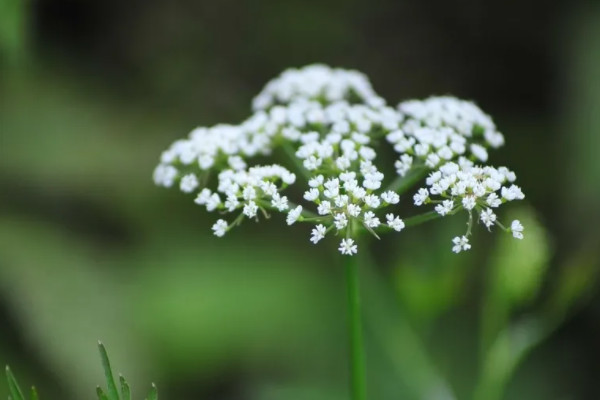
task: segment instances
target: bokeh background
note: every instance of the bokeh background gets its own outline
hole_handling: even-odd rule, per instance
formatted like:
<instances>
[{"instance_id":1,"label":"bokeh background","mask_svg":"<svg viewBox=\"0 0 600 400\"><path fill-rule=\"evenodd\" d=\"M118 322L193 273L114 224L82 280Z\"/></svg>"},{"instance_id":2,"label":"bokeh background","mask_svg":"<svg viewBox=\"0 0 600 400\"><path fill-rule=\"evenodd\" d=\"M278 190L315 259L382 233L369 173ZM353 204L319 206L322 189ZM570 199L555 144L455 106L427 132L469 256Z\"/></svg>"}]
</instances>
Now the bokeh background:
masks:
<instances>
[{"instance_id":1,"label":"bokeh background","mask_svg":"<svg viewBox=\"0 0 600 400\"><path fill-rule=\"evenodd\" d=\"M502 219L521 218L526 226L526 240L518 243L503 235L477 230L473 251L459 256L450 253L450 239L465 228L463 219L438 221L373 244L373 259L364 256L363 281L369 389L371 399L600 399L600 297L597 277L600 267L600 4L582 1L404 1L330 0L326 1L0 0L0 364L10 364L24 387L35 382L44 399L90 399L103 379L95 341L104 340L116 369L130 379L135 396L141 399L154 380L163 399L271 400L344 399L348 398L343 274L330 246L311 247L307 230L282 228L279 223L246 224L221 241L209 235L212 219L186 196L154 187L150 176L162 149L198 125L240 121L250 114L250 101L263 85L285 68L317 62L361 70L370 77L376 90L392 104L404 99L446 93L473 100L493 116L508 144L490 157L492 163L514 168L527 196L526 204L507 208ZM8 393L2 381L0 397Z\"/></svg>"}]
</instances>

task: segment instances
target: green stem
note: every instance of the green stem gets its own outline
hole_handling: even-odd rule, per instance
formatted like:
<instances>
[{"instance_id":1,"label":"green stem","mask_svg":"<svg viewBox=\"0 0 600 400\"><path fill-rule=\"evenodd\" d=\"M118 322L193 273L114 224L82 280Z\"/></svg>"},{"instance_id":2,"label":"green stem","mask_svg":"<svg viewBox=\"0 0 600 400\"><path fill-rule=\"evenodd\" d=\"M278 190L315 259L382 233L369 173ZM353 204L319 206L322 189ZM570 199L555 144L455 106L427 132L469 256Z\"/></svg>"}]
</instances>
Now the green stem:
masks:
<instances>
[{"instance_id":1,"label":"green stem","mask_svg":"<svg viewBox=\"0 0 600 400\"><path fill-rule=\"evenodd\" d=\"M411 217L404 219L405 227L409 227L418 225L441 217L441 215L435 211L431 211Z\"/></svg>"},{"instance_id":2,"label":"green stem","mask_svg":"<svg viewBox=\"0 0 600 400\"><path fill-rule=\"evenodd\" d=\"M422 179L426 176L429 171L425 166L418 166L412 170L407 173L404 177L398 177L393 181L390 184L387 189L388 190L394 191L399 194L403 194L404 193Z\"/></svg>"},{"instance_id":3,"label":"green stem","mask_svg":"<svg viewBox=\"0 0 600 400\"><path fill-rule=\"evenodd\" d=\"M358 260L356 256L344 256L344 262L346 271L348 302L348 321L350 349L351 373L351 400L366 400L366 394L365 367L360 303L358 264Z\"/></svg>"},{"instance_id":4,"label":"green stem","mask_svg":"<svg viewBox=\"0 0 600 400\"><path fill-rule=\"evenodd\" d=\"M296 167L297 171L306 181L310 180L311 176L310 172L305 168L302 162L296 155L296 151L290 143L286 141L284 141L281 146L286 155L294 165Z\"/></svg>"}]
</instances>

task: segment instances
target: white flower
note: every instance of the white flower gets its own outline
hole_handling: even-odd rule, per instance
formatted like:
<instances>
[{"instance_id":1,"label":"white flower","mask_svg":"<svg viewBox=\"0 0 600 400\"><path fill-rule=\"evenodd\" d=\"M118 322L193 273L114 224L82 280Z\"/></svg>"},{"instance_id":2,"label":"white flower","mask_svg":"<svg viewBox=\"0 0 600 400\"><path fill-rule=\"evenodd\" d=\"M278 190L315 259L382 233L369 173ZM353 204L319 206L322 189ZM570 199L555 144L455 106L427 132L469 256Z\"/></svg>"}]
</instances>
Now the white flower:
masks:
<instances>
[{"instance_id":1,"label":"white flower","mask_svg":"<svg viewBox=\"0 0 600 400\"><path fill-rule=\"evenodd\" d=\"M342 172L339 176L339 180L345 183L349 182L351 181L356 182L356 172L350 171L344 171L346 172Z\"/></svg>"},{"instance_id":2,"label":"white flower","mask_svg":"<svg viewBox=\"0 0 600 400\"><path fill-rule=\"evenodd\" d=\"M339 193L339 180L336 178L328 180L324 184L326 190L324 191L324 195L329 198L331 198L336 197Z\"/></svg>"},{"instance_id":3,"label":"white flower","mask_svg":"<svg viewBox=\"0 0 600 400\"><path fill-rule=\"evenodd\" d=\"M428 199L429 197L429 193L427 189L422 188L418 190L418 191L413 197L414 203L416 206L420 206L425 203Z\"/></svg>"},{"instance_id":4,"label":"white flower","mask_svg":"<svg viewBox=\"0 0 600 400\"><path fill-rule=\"evenodd\" d=\"M426 179L426 183L429 187L430 186L438 182L442 177L442 172L440 172L439 170L431 173L430 174Z\"/></svg>"},{"instance_id":5,"label":"white flower","mask_svg":"<svg viewBox=\"0 0 600 400\"><path fill-rule=\"evenodd\" d=\"M357 199L363 199L365 198L367 194L366 190L362 187L359 186L352 190L352 195Z\"/></svg>"},{"instance_id":6,"label":"white flower","mask_svg":"<svg viewBox=\"0 0 600 400\"><path fill-rule=\"evenodd\" d=\"M345 170L349 168L351 164L351 163L350 159L346 156L342 156L337 158L336 163L337 168L341 170Z\"/></svg>"},{"instance_id":7,"label":"white flower","mask_svg":"<svg viewBox=\"0 0 600 400\"><path fill-rule=\"evenodd\" d=\"M277 194L277 189L276 185L271 182L265 181L261 181L259 184L260 189L262 190L264 194L268 196L273 196L276 192Z\"/></svg>"},{"instance_id":8,"label":"white flower","mask_svg":"<svg viewBox=\"0 0 600 400\"><path fill-rule=\"evenodd\" d=\"M295 208L289 211L289 212L286 219L287 224L290 225L294 224L299 218L301 214L302 210L302 205L301 207L300 205Z\"/></svg>"},{"instance_id":9,"label":"white flower","mask_svg":"<svg viewBox=\"0 0 600 400\"><path fill-rule=\"evenodd\" d=\"M365 179L363 182L362 186L366 189L371 190L376 190L380 188L381 186L381 182L380 180L370 179Z\"/></svg>"},{"instance_id":10,"label":"white flower","mask_svg":"<svg viewBox=\"0 0 600 400\"><path fill-rule=\"evenodd\" d=\"M390 213L386 215L387 225L391 228L398 232L400 232L405 226L403 220L398 217Z\"/></svg>"},{"instance_id":11,"label":"white flower","mask_svg":"<svg viewBox=\"0 0 600 400\"><path fill-rule=\"evenodd\" d=\"M197 178L195 174L191 173L184 176L182 178L180 182L180 190L186 193L190 193L196 189L198 187L199 183Z\"/></svg>"},{"instance_id":12,"label":"white flower","mask_svg":"<svg viewBox=\"0 0 600 400\"><path fill-rule=\"evenodd\" d=\"M238 206L240 203L236 195L231 194L229 195L228 195L224 204L224 205L230 213L231 212L235 210Z\"/></svg>"},{"instance_id":13,"label":"white flower","mask_svg":"<svg viewBox=\"0 0 600 400\"><path fill-rule=\"evenodd\" d=\"M346 227L348 223L348 219L344 213L339 213L334 215L334 222L336 229L340 230Z\"/></svg>"},{"instance_id":14,"label":"white flower","mask_svg":"<svg viewBox=\"0 0 600 400\"><path fill-rule=\"evenodd\" d=\"M344 188L347 192L351 192L355 191L358 187L358 181L354 179L352 179L344 182L343 186Z\"/></svg>"},{"instance_id":15,"label":"white flower","mask_svg":"<svg viewBox=\"0 0 600 400\"><path fill-rule=\"evenodd\" d=\"M209 212L213 211L219 207L221 203L221 201L220 197L217 193L213 193L209 198L206 203L206 208Z\"/></svg>"},{"instance_id":16,"label":"white flower","mask_svg":"<svg viewBox=\"0 0 600 400\"><path fill-rule=\"evenodd\" d=\"M523 239L523 233L522 233L524 229L522 225L519 220L513 220L511 224L511 228L510 229L512 233L514 238L521 239Z\"/></svg>"},{"instance_id":17,"label":"white flower","mask_svg":"<svg viewBox=\"0 0 600 400\"><path fill-rule=\"evenodd\" d=\"M478 159L483 162L486 162L488 159L488 154L486 148L478 144L471 144L470 149L472 154Z\"/></svg>"},{"instance_id":18,"label":"white flower","mask_svg":"<svg viewBox=\"0 0 600 400\"><path fill-rule=\"evenodd\" d=\"M454 244L452 251L456 253L463 251L470 250L471 246L467 237L465 236L460 237L456 236L452 241Z\"/></svg>"},{"instance_id":19,"label":"white flower","mask_svg":"<svg viewBox=\"0 0 600 400\"><path fill-rule=\"evenodd\" d=\"M349 238L347 239L343 239L340 244L339 250L341 254L348 255L352 255L357 253L357 245L354 244L354 240Z\"/></svg>"},{"instance_id":20,"label":"white flower","mask_svg":"<svg viewBox=\"0 0 600 400\"><path fill-rule=\"evenodd\" d=\"M303 163L303 164L306 169L310 171L311 170L316 170L322 163L322 159L312 155L305 159Z\"/></svg>"},{"instance_id":21,"label":"white flower","mask_svg":"<svg viewBox=\"0 0 600 400\"><path fill-rule=\"evenodd\" d=\"M364 222L367 227L372 228L376 228L380 225L380 221L378 217L376 217L374 213L372 211L368 211L364 213Z\"/></svg>"},{"instance_id":22,"label":"white flower","mask_svg":"<svg viewBox=\"0 0 600 400\"><path fill-rule=\"evenodd\" d=\"M244 161L240 156L230 156L228 159L228 163L231 168L235 170L243 170L245 169L247 165Z\"/></svg>"},{"instance_id":23,"label":"white flower","mask_svg":"<svg viewBox=\"0 0 600 400\"><path fill-rule=\"evenodd\" d=\"M481 212L480 215L480 219L488 229L488 231L491 226L493 226L496 220L496 216L493 211L489 208L487 208L487 209Z\"/></svg>"},{"instance_id":24,"label":"white flower","mask_svg":"<svg viewBox=\"0 0 600 400\"><path fill-rule=\"evenodd\" d=\"M471 210L475 207L476 203L476 199L475 196L470 195L468 196L463 197L462 202L463 207L467 210Z\"/></svg>"},{"instance_id":25,"label":"white flower","mask_svg":"<svg viewBox=\"0 0 600 400\"><path fill-rule=\"evenodd\" d=\"M228 228L228 225L226 221L222 219L220 219L216 221L216 222L212 227L215 236L221 237L224 236Z\"/></svg>"},{"instance_id":26,"label":"white flower","mask_svg":"<svg viewBox=\"0 0 600 400\"><path fill-rule=\"evenodd\" d=\"M208 188L204 188L197 196L194 202L199 205L206 205L210 198L212 193Z\"/></svg>"},{"instance_id":27,"label":"white flower","mask_svg":"<svg viewBox=\"0 0 600 400\"><path fill-rule=\"evenodd\" d=\"M272 197L271 205L279 211L283 211L287 209L288 209L288 200L286 196L280 196L280 194L279 193L275 193Z\"/></svg>"},{"instance_id":28,"label":"white flower","mask_svg":"<svg viewBox=\"0 0 600 400\"><path fill-rule=\"evenodd\" d=\"M496 193L492 193L487 197L486 201L489 206L495 208L500 206L502 202L501 201L498 197Z\"/></svg>"},{"instance_id":29,"label":"white flower","mask_svg":"<svg viewBox=\"0 0 600 400\"><path fill-rule=\"evenodd\" d=\"M429 168L434 168L439 164L441 160L439 156L437 154L433 153L432 153L427 156L425 163Z\"/></svg>"},{"instance_id":30,"label":"white flower","mask_svg":"<svg viewBox=\"0 0 600 400\"><path fill-rule=\"evenodd\" d=\"M310 241L315 244L321 240L322 239L323 239L326 233L326 228L324 225L320 224L313 229L312 229Z\"/></svg>"},{"instance_id":31,"label":"white flower","mask_svg":"<svg viewBox=\"0 0 600 400\"><path fill-rule=\"evenodd\" d=\"M445 200L440 204L439 204L435 207L435 211L437 212L442 216L444 216L451 212L454 207L454 201L452 200Z\"/></svg>"},{"instance_id":32,"label":"white flower","mask_svg":"<svg viewBox=\"0 0 600 400\"><path fill-rule=\"evenodd\" d=\"M303 198L309 201L314 201L319 198L320 193L318 189L316 188L312 188L310 189L304 193L304 194Z\"/></svg>"},{"instance_id":33,"label":"white flower","mask_svg":"<svg viewBox=\"0 0 600 400\"><path fill-rule=\"evenodd\" d=\"M255 188L252 186L246 186L243 190L242 192L242 196L244 200L253 200L257 197Z\"/></svg>"},{"instance_id":34,"label":"white flower","mask_svg":"<svg viewBox=\"0 0 600 400\"><path fill-rule=\"evenodd\" d=\"M399 203L400 199L399 195L396 193L392 191L387 191L383 193L382 192L381 197L383 201L389 204L395 204Z\"/></svg>"},{"instance_id":35,"label":"white flower","mask_svg":"<svg viewBox=\"0 0 600 400\"><path fill-rule=\"evenodd\" d=\"M366 205L371 208L378 208L380 205L380 201L379 197L373 194L372 194L364 196L364 200Z\"/></svg>"},{"instance_id":36,"label":"white flower","mask_svg":"<svg viewBox=\"0 0 600 400\"><path fill-rule=\"evenodd\" d=\"M514 199L520 200L524 199L524 195L519 187L515 185L513 185L508 188L504 187L502 187L501 191L502 197L509 201L516 200Z\"/></svg>"},{"instance_id":37,"label":"white flower","mask_svg":"<svg viewBox=\"0 0 600 400\"><path fill-rule=\"evenodd\" d=\"M243 210L243 214L247 216L248 218L252 218L256 216L257 214L258 207L254 201L250 200L247 204L244 205Z\"/></svg>"},{"instance_id":38,"label":"white flower","mask_svg":"<svg viewBox=\"0 0 600 400\"><path fill-rule=\"evenodd\" d=\"M357 217L359 216L361 211L361 207L355 204L348 204L347 207L347 211L349 215L353 217Z\"/></svg>"},{"instance_id":39,"label":"white flower","mask_svg":"<svg viewBox=\"0 0 600 400\"><path fill-rule=\"evenodd\" d=\"M153 174L153 178L156 185L162 186L167 188L172 186L177 176L178 171L174 166L161 164L156 167Z\"/></svg>"},{"instance_id":40,"label":"white flower","mask_svg":"<svg viewBox=\"0 0 600 400\"><path fill-rule=\"evenodd\" d=\"M312 188L316 188L322 185L324 181L324 179L323 175L317 175L309 180L309 186Z\"/></svg>"},{"instance_id":41,"label":"white flower","mask_svg":"<svg viewBox=\"0 0 600 400\"><path fill-rule=\"evenodd\" d=\"M346 206L349 202L349 196L347 195L339 195L334 198L334 202L336 206L336 207L341 208Z\"/></svg>"},{"instance_id":42,"label":"white flower","mask_svg":"<svg viewBox=\"0 0 600 400\"><path fill-rule=\"evenodd\" d=\"M331 211L331 203L328 201L324 201L320 203L317 210L319 215L326 215L330 213Z\"/></svg>"},{"instance_id":43,"label":"white flower","mask_svg":"<svg viewBox=\"0 0 600 400\"><path fill-rule=\"evenodd\" d=\"M401 176L405 176L406 174L410 169L412 167L413 159L410 155L406 154L401 154L400 159L396 161L394 165L396 169L397 174Z\"/></svg>"}]
</instances>

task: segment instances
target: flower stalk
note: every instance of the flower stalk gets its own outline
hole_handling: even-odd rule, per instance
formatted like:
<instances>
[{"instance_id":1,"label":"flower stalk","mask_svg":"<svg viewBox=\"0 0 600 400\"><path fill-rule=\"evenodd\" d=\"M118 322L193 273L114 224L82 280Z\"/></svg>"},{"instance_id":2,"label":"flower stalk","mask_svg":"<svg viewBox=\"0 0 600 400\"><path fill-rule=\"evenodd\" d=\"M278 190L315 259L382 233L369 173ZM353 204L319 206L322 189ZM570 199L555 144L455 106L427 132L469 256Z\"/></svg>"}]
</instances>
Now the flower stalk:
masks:
<instances>
[{"instance_id":1,"label":"flower stalk","mask_svg":"<svg viewBox=\"0 0 600 400\"><path fill-rule=\"evenodd\" d=\"M346 273L347 293L349 345L350 347L350 378L351 400L366 400L366 394L365 361L362 328L361 308L359 280L359 266L357 257L343 257L343 261Z\"/></svg>"}]
</instances>

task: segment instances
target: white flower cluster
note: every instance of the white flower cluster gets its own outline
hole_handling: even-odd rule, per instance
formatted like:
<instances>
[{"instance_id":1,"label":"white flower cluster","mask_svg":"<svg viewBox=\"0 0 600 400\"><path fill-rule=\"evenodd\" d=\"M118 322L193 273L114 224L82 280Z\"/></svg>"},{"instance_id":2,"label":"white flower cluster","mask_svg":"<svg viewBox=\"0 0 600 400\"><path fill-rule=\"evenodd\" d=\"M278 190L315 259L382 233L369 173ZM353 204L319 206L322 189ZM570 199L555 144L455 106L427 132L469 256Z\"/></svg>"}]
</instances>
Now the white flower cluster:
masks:
<instances>
[{"instance_id":1,"label":"white flower cluster","mask_svg":"<svg viewBox=\"0 0 600 400\"><path fill-rule=\"evenodd\" d=\"M441 216L455 213L460 208L479 211L481 220L488 228L498 223L492 209L503 202L524 197L517 186L502 186L515 180L514 173L502 168L476 167L462 155L468 154L484 163L487 159L487 148L500 146L504 140L489 117L471 103L448 97L401 103L397 109L389 107L373 90L366 76L358 72L313 65L300 69L289 70L270 82L253 101L254 114L238 125L221 125L193 130L187 139L175 141L163 154L153 174L156 185L167 187L177 185L182 192L196 194L195 202L210 212L236 215L229 222L222 217L211 227L216 236L221 236L246 219L258 219L261 214L285 213L288 226L300 221L314 224L310 238L311 243L318 243L330 232L342 237L339 250L342 254L353 255L358 251L357 236L363 230L377 236L383 230L402 231L406 225L402 218L384 209L399 204L400 194L375 163L384 136L400 156L395 165L397 175L403 176L412 170L437 169L427 179L428 188L421 189L415 196L415 205L438 201L429 197L440 197L436 210ZM303 179L299 179L287 168L277 164L257 165L252 159L283 150ZM290 186L299 187L299 181L308 185L290 193L303 194L297 205L282 193ZM455 239L454 251L469 249L467 236ZM522 237L522 226L516 222L510 228L515 237ZM211 182L209 178L217 175L217 182Z\"/></svg>"},{"instance_id":2,"label":"white flower cluster","mask_svg":"<svg viewBox=\"0 0 600 400\"><path fill-rule=\"evenodd\" d=\"M398 174L403 177L413 166L414 157L421 160L428 168L432 169L459 156L468 154L473 158L481 162L486 162L488 158L487 148L496 148L504 145L504 136L496 128L491 118L472 102L457 99L453 97L431 97L425 100L411 100L400 103L398 109L402 116L403 122L401 128L388 134L387 139L394 147L397 152L401 154L395 165Z\"/></svg>"},{"instance_id":3,"label":"white flower cluster","mask_svg":"<svg viewBox=\"0 0 600 400\"><path fill-rule=\"evenodd\" d=\"M278 77L270 81L260 93L253 99L253 107L254 111L267 109L274 105L279 104L285 105L299 99L306 99L318 101L325 104L343 100L377 106L384 105L384 100L375 93L367 77L358 71L333 68L320 64L316 64L299 69L289 69L285 71Z\"/></svg>"},{"instance_id":4,"label":"white flower cluster","mask_svg":"<svg viewBox=\"0 0 600 400\"><path fill-rule=\"evenodd\" d=\"M457 163L447 162L427 177L425 182L427 187L419 189L413 198L415 206L419 206L430 203L435 204L435 211L441 216L452 215L462 210L466 210L469 215L467 233L461 237L455 237L453 251L457 253L461 251L471 249L468 238L471 233L474 212L479 215L479 220L489 231L492 226L497 225L503 229L511 232L516 239L523 239L523 228L518 220L513 221L510 228L505 228L498 220L493 210L505 203L515 200L521 200L525 197L521 189L513 183L516 179L516 174L505 167L496 168L489 166L477 166L472 162L461 156Z\"/></svg>"}]
</instances>

